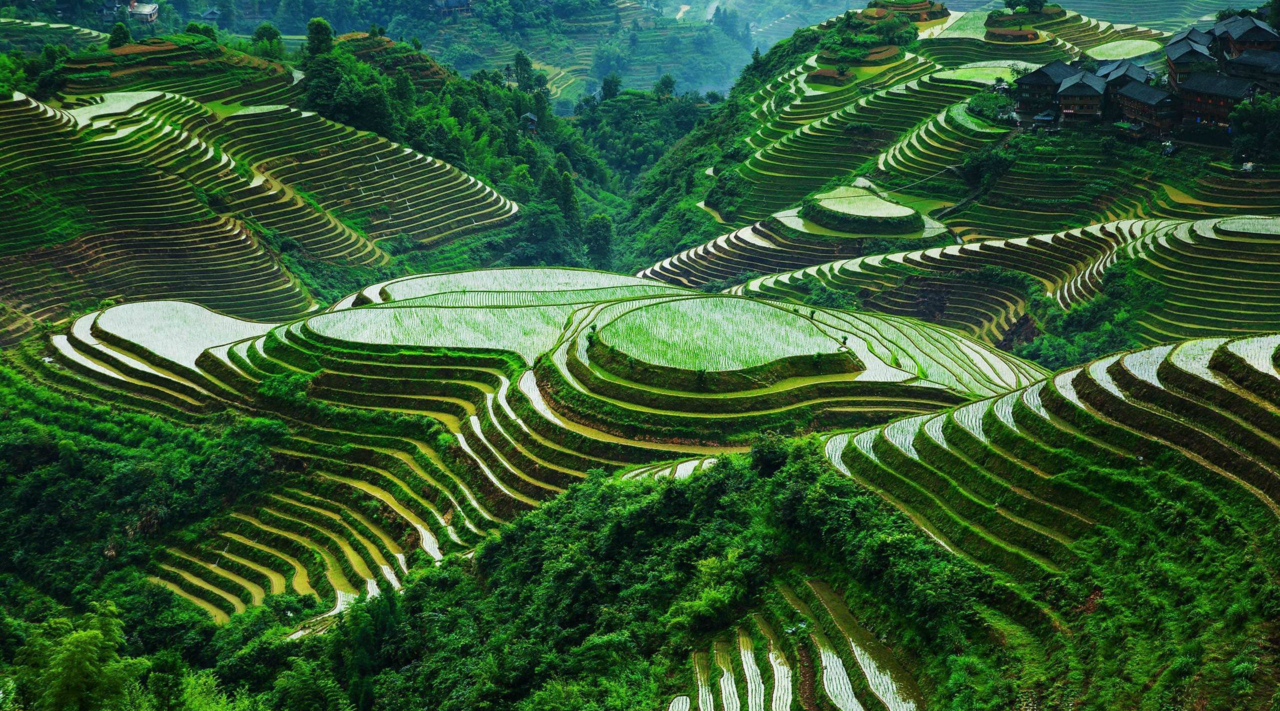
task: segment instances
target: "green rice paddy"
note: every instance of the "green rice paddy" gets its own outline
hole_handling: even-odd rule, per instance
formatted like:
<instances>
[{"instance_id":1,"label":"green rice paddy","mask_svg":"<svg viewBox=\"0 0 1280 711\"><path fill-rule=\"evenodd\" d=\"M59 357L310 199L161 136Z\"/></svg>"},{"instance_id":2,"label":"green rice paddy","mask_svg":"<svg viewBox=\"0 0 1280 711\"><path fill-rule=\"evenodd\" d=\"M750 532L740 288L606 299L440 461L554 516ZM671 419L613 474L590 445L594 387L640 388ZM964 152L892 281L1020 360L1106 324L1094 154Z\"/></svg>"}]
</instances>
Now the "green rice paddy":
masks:
<instances>
[{"instance_id":1,"label":"green rice paddy","mask_svg":"<svg viewBox=\"0 0 1280 711\"><path fill-rule=\"evenodd\" d=\"M1097 60L1119 60L1142 56L1159 51L1163 47L1160 43L1148 40L1122 40L1101 45L1088 50L1088 54Z\"/></svg>"}]
</instances>

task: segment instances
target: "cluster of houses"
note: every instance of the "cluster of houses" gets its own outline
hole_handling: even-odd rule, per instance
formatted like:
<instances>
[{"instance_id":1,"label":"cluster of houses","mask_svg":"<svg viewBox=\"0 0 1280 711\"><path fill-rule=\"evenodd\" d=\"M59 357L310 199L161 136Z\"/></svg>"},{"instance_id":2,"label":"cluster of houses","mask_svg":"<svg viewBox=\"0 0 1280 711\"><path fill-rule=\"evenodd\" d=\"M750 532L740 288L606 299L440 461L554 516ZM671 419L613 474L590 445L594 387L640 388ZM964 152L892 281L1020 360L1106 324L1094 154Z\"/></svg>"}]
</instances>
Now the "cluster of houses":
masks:
<instances>
[{"instance_id":1,"label":"cluster of houses","mask_svg":"<svg viewBox=\"0 0 1280 711\"><path fill-rule=\"evenodd\" d=\"M1129 60L1107 62L1091 73L1076 64L1056 61L1015 79L1018 112L1035 116L1037 122L1122 119L1139 128L1161 133L1181 122L1226 125L1231 111L1260 89L1280 94L1280 32L1255 17L1233 17L1215 24L1209 32L1189 28L1172 36L1165 47L1166 79L1163 86L1153 86L1153 73Z\"/></svg>"}]
</instances>

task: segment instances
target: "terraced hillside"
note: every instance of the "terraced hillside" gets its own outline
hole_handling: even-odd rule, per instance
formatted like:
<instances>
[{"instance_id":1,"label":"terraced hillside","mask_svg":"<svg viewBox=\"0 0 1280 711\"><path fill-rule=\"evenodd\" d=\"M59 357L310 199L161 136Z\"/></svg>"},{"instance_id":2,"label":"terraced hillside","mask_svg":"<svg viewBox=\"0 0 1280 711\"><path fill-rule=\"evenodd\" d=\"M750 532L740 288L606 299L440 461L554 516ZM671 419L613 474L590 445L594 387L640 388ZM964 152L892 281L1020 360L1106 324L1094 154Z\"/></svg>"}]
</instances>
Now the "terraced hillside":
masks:
<instances>
[{"instance_id":1,"label":"terraced hillside","mask_svg":"<svg viewBox=\"0 0 1280 711\"><path fill-rule=\"evenodd\" d=\"M1119 59L1156 51L1168 36L1167 32L1133 24L1121 24L1105 18L1096 19L1084 10L1073 5L1072 9L1028 16L1015 22L993 25L1037 30L1039 38L1030 42L1008 42L994 39L989 35L988 12L955 13L943 24L923 36L921 53L934 61L947 66L981 60L1014 59L1040 64L1088 53L1100 59Z\"/></svg>"},{"instance_id":2,"label":"terraced hillside","mask_svg":"<svg viewBox=\"0 0 1280 711\"><path fill-rule=\"evenodd\" d=\"M57 320L106 299L185 298L242 318L289 319L312 309L312 303L262 242L287 238L307 255L341 264L376 265L387 260L377 241L402 235L431 244L512 219L516 206L454 167L378 138L284 106L210 108L183 96L157 91L103 94L84 107L63 111L19 95L0 105L0 211L10 217L0 231L0 301L4 302L1 342L13 342L40 320Z\"/></svg>"},{"instance_id":3,"label":"terraced hillside","mask_svg":"<svg viewBox=\"0 0 1280 711\"><path fill-rule=\"evenodd\" d=\"M562 20L559 33L528 29L518 36L496 36L492 28L473 18L464 18L442 26L434 36L422 38L428 52L468 74L480 69L500 71L511 65L517 52L523 51L533 59L535 68L547 72L550 97L573 100L584 94L588 80L597 80L596 59L602 51L618 57L617 63L609 65L623 77L625 89L648 89L665 72L675 76L681 91L726 89L750 58L750 51L700 20L663 18L652 9L630 0L602 3Z\"/></svg>"},{"instance_id":4,"label":"terraced hillside","mask_svg":"<svg viewBox=\"0 0 1280 711\"><path fill-rule=\"evenodd\" d=\"M791 93L802 96L786 107L778 106L773 97L767 98L759 113L765 126L750 141L758 149L750 158L721 175L721 181L708 197L707 204L729 220L738 223L760 220L790 207L831 180L850 173L876 159L879 154L952 105L962 102L985 88L982 79L959 78L945 70L921 74L930 66L910 54L899 63L856 83L847 93L829 103L826 91L804 89L806 75L801 73L791 80ZM819 101L823 104L809 112L809 105ZM725 194L731 190L738 192L730 201ZM732 174L733 189L724 176ZM920 77L897 83L905 77Z\"/></svg>"},{"instance_id":5,"label":"terraced hillside","mask_svg":"<svg viewBox=\"0 0 1280 711\"><path fill-rule=\"evenodd\" d=\"M913 193L940 200L959 201L973 189L966 182L960 169L966 157L987 147L999 144L1009 133L1010 127L991 123L969 113L967 102L949 107L880 154L877 160L877 177L884 174L892 177L895 184L907 184ZM960 73L1004 71L997 68L956 69Z\"/></svg>"},{"instance_id":6,"label":"terraced hillside","mask_svg":"<svg viewBox=\"0 0 1280 711\"><path fill-rule=\"evenodd\" d=\"M942 20L918 25L921 39L908 52L887 63L853 67L850 79L836 86L825 77L838 68L815 55L765 85L752 98L760 126L747 141L754 154L733 165L721 167L705 203L719 220L740 227L796 205L805 196L842 176L876 170L897 176L896 185L919 186L916 195L959 201L970 189L960 181L957 167L968 153L1001 140L1009 129L989 124L964 112L963 103L998 82L1012 81L1014 71L1057 59L1074 60L1089 52L1105 57L1148 53L1159 48L1166 35L1158 31L1095 20L1068 10L1039 22L1040 40L1015 44L988 39L987 12L953 12ZM1016 234L1060 229L1074 224L1004 220L980 202L956 218L962 231L989 236L1013 236L983 229L999 225ZM1030 162L1010 174L997 192L1009 201L1022 194L1016 188L1037 189L1036 170L1063 174L1063 161L1076 159L1079 166L1098 159L1095 155L1057 155L1053 166ZM1088 206L1106 219L1121 217L1118 205ZM1062 206L1062 214L1077 212L1077 206ZM818 29L831 32L835 25L826 22ZM1057 196L1070 195L1071 190L1058 190Z\"/></svg>"},{"instance_id":7,"label":"terraced hillside","mask_svg":"<svg viewBox=\"0 0 1280 711\"><path fill-rule=\"evenodd\" d=\"M1167 294L1163 303L1141 318L1141 338L1153 343L1197 337L1229 337L1280 329L1275 300L1280 281L1275 265L1280 258L1280 219L1243 217L1192 221L1160 220L1126 220L1031 237L998 240L847 259L780 274L761 277L735 288L735 292L802 301L820 285L856 296L863 308L894 314L922 317L966 332L990 342L1000 342L1027 312L1028 295L1019 283L992 277L990 269L1025 275L1044 287L1046 294L1066 309L1099 294L1106 271L1120 260L1134 260L1137 274L1158 284Z\"/></svg>"},{"instance_id":8,"label":"terraced hillside","mask_svg":"<svg viewBox=\"0 0 1280 711\"><path fill-rule=\"evenodd\" d=\"M1107 357L999 396L877 427L826 437L826 458L841 475L876 493L927 535L937 555L953 557L959 568L979 571L988 582L974 611L943 602L951 616L977 615L978 636L989 635L1015 686L1003 697L1020 708L1129 707L1142 698L1209 698L1231 683L1230 665L1205 658L1190 684L1168 670L1178 652L1169 643L1203 644L1221 659L1239 659L1268 644L1269 624L1178 628L1163 600L1176 598L1218 609L1251 604L1260 589L1244 583L1223 596L1223 568L1237 565L1230 551L1244 539L1266 545L1280 512L1276 440L1280 407L1280 336L1191 340ZM904 632L915 620L883 617L883 600L867 599L864 585L831 586L824 578L845 574L839 562L823 573L792 565L771 575L753 612L696 646L686 666L687 691L669 697L668 709L749 708L813 708L909 710L947 706L946 679L921 675L931 664L917 654L924 646ZM1213 535L1183 515L1196 508L1241 522ZM1230 705L1265 708L1269 693L1239 684ZM824 527L825 536L837 540L850 525L842 520ZM1260 555L1261 570L1275 568L1273 554ZM1166 541L1195 538L1190 550ZM1213 572L1204 569L1205 560L1221 560ZM1118 686L1104 680L1117 675L1128 681ZM898 580L891 587L909 590L910 582ZM982 644L973 640L963 647L970 653ZM881 552L892 545L883 540L872 547ZM684 477L709 476L689 469Z\"/></svg>"},{"instance_id":9,"label":"terraced hillside","mask_svg":"<svg viewBox=\"0 0 1280 711\"><path fill-rule=\"evenodd\" d=\"M67 24L26 21L9 18L0 18L0 50L16 49L26 52L39 52L45 44L66 46L72 52L82 50L91 45L105 45L108 38L106 34L92 30Z\"/></svg>"},{"instance_id":10,"label":"terraced hillside","mask_svg":"<svg viewBox=\"0 0 1280 711\"><path fill-rule=\"evenodd\" d=\"M335 41L345 46L360 60L371 64L390 76L395 76L401 69L409 75L415 87L419 92L436 91L448 80L448 72L429 56L413 49L410 45L396 42L386 36L372 36L366 32L354 32L338 36Z\"/></svg>"},{"instance_id":11,"label":"terraced hillside","mask_svg":"<svg viewBox=\"0 0 1280 711\"><path fill-rule=\"evenodd\" d=\"M941 66L953 67L980 61L1010 60L1041 64L1057 60L1069 61L1080 56L1081 49L1046 32L1041 32L1034 41L1020 42L995 41L987 39L986 12L977 11L965 13L952 13L945 23L922 33L919 54Z\"/></svg>"},{"instance_id":12,"label":"terraced hillside","mask_svg":"<svg viewBox=\"0 0 1280 711\"><path fill-rule=\"evenodd\" d=\"M1170 506L1209 505L1269 530L1280 510L1280 479L1277 475L1277 337L1266 335L1195 340L1120 354L1058 374L1042 382L940 414L906 418L886 426L833 437L827 443L828 458L843 473L879 493L935 538L941 547L991 572L1002 588L988 621L1010 640L1027 639L1012 646L1027 670L1041 669L1059 651L1087 676L1121 673L1148 680L1147 689L1173 682L1162 674L1161 654L1144 649L1143 632L1131 631L1134 653L1109 659L1107 649L1118 640L1090 606L1070 608L1055 601L1055 579L1109 567L1108 557L1136 543L1126 521L1144 514L1154 497ZM1033 670L1022 684L1026 697L1048 709L1063 702L1061 688L1037 686ZM1126 475L1154 462L1170 475L1158 482L1124 486ZM1120 604L1125 583L1095 577L1094 599ZM1177 568L1200 565L1186 558L1164 562L1171 580ZM1160 582L1143 586L1151 600L1160 595ZM838 685L828 685L827 693L840 708ZM1105 693L1100 686L1081 697Z\"/></svg>"},{"instance_id":13,"label":"terraced hillside","mask_svg":"<svg viewBox=\"0 0 1280 711\"><path fill-rule=\"evenodd\" d=\"M32 372L58 386L92 397L195 421L227 407L275 415L289 422L294 433L278 453L295 465L280 490L234 512L196 547L175 551L152 572L159 581L193 599L218 620L261 602L262 592L288 583L295 590L311 590L340 609L357 596L395 588L411 563L469 549L496 526L562 492L592 469L641 466L691 455L703 457L740 451L763 430L791 432L884 422L904 414L929 412L1031 383L1042 371L952 331L897 317L789 307L735 297L705 295L642 279L574 270L529 269L409 277L369 287L321 314L282 325L237 320L185 302L144 302L117 306L83 316L46 346L55 365L43 366L38 348L24 350ZM764 343L752 335L767 326L778 337Z\"/></svg>"},{"instance_id":14,"label":"terraced hillside","mask_svg":"<svg viewBox=\"0 0 1280 711\"><path fill-rule=\"evenodd\" d=\"M1106 0L1078 0L1066 4L1072 9L1086 15L1119 24L1139 25L1169 32L1173 32L1195 23L1212 22L1217 11L1234 6L1224 0L1174 0L1170 2L1153 2L1149 0L1139 0L1135 2L1117 3Z\"/></svg>"},{"instance_id":15,"label":"terraced hillside","mask_svg":"<svg viewBox=\"0 0 1280 711\"><path fill-rule=\"evenodd\" d=\"M1009 238L1128 218L1164 217L1182 219L1197 219L1240 214L1276 214L1280 209L1280 184L1271 170L1246 171L1229 163L1229 155L1193 147L1173 161L1159 155L1159 143L1119 144L1104 131L1078 129L1047 136L1017 136L1009 142L1013 161L994 183L973 195L973 199L942 219L966 239ZM941 186L920 182L919 193L928 195Z\"/></svg>"},{"instance_id":16,"label":"terraced hillside","mask_svg":"<svg viewBox=\"0 0 1280 711\"><path fill-rule=\"evenodd\" d=\"M690 287L701 287L711 282L726 281L748 273L770 274L831 262L841 258L860 256L868 251L867 245L900 244L905 246L936 242L947 231L939 222L920 215L915 209L894 203L867 181L860 179L852 186L816 195L813 205L825 206L822 210L799 208L784 211L664 260L640 272L638 276Z\"/></svg>"},{"instance_id":17,"label":"terraced hillside","mask_svg":"<svg viewBox=\"0 0 1280 711\"><path fill-rule=\"evenodd\" d=\"M887 708L896 711L924 708L924 697L916 680L893 655L892 651L858 623L847 607L842 595L820 579L802 578L796 581L778 581L766 594L767 605L737 627L712 639L705 650L694 652L690 659L697 692L672 698L668 710L709 709L792 709L802 698L812 703L821 700L837 709Z\"/></svg>"},{"instance_id":18,"label":"terraced hillside","mask_svg":"<svg viewBox=\"0 0 1280 711\"><path fill-rule=\"evenodd\" d=\"M80 103L78 97L89 97L109 92L135 91L160 91L178 93L202 103L216 103L230 106L268 105L293 103L300 95L299 81L302 75L279 64L228 49L201 35L178 34L147 40L113 49L75 55L67 60L61 71L66 78L62 93L71 103Z\"/></svg>"}]
</instances>

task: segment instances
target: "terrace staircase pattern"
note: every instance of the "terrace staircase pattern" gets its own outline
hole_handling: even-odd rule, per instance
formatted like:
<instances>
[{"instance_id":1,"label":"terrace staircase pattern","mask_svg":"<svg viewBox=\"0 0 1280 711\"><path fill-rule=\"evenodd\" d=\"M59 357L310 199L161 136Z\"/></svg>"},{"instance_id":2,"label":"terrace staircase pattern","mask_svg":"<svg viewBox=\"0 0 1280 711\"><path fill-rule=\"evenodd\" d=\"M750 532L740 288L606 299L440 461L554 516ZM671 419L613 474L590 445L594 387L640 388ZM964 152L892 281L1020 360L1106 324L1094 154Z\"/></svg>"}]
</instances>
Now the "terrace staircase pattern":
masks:
<instances>
[{"instance_id":1,"label":"terrace staircase pattern","mask_svg":"<svg viewBox=\"0 0 1280 711\"><path fill-rule=\"evenodd\" d=\"M64 67L67 81L61 92L62 97L72 101L109 92L135 91L156 91L178 93L199 102L246 106L294 103L301 95L299 76L281 64L225 48L202 36L182 34L169 39L153 38L104 52L75 55L67 60Z\"/></svg>"},{"instance_id":2,"label":"terrace staircase pattern","mask_svg":"<svg viewBox=\"0 0 1280 711\"><path fill-rule=\"evenodd\" d=\"M982 90L984 84L965 80L943 79L930 74L868 94L817 118L812 116L759 150L734 170L745 181L746 191L735 219L740 222L757 221L796 204L804 197L833 179L851 172L877 156L896 141L950 106L961 102ZM789 125L780 115L769 125L784 128ZM753 141L760 144L767 135L762 130Z\"/></svg>"},{"instance_id":3,"label":"terrace staircase pattern","mask_svg":"<svg viewBox=\"0 0 1280 711\"><path fill-rule=\"evenodd\" d=\"M1209 220L1125 220L1030 237L987 241L841 260L754 279L731 291L799 301L819 282L832 289L859 294L864 307L892 314L920 317L960 330L991 343L999 343L1027 312L1027 297L1020 286L965 277L991 266L1032 277L1064 310L1099 294L1106 271L1119 260L1134 259L1137 273L1167 289L1168 299L1142 318L1140 336L1151 343L1211 336L1227 337L1280 329L1280 243L1273 218L1238 217Z\"/></svg>"},{"instance_id":4,"label":"terrace staircase pattern","mask_svg":"<svg viewBox=\"0 0 1280 711\"><path fill-rule=\"evenodd\" d=\"M74 52L95 44L105 44L109 37L105 33L73 25L35 21L27 21L10 18L0 18L0 39L25 52L39 53L46 44L65 46Z\"/></svg>"},{"instance_id":5,"label":"terrace staircase pattern","mask_svg":"<svg viewBox=\"0 0 1280 711\"><path fill-rule=\"evenodd\" d=\"M792 270L815 264L821 264L862 253L860 242L853 238L825 239L803 235L784 228L771 219L755 223L673 256L639 272L637 276L694 288L719 280L727 280L741 274L754 272L768 274Z\"/></svg>"},{"instance_id":6,"label":"terrace staircase pattern","mask_svg":"<svg viewBox=\"0 0 1280 711\"><path fill-rule=\"evenodd\" d=\"M104 100L63 112L21 95L0 104L0 146L5 178L0 185L0 204L11 218L0 230L0 282L6 307L0 314L0 343L14 342L38 320L58 320L68 305L111 298L180 298L244 318L280 320L298 316L314 306L263 242L266 232L291 240L312 257L338 263L379 266L388 260L376 241L402 235L433 245L513 220L519 207L478 181L451 166L375 136L288 107L254 107L223 115L183 96L157 92L106 94Z\"/></svg>"},{"instance_id":7,"label":"terrace staircase pattern","mask_svg":"<svg viewBox=\"0 0 1280 711\"><path fill-rule=\"evenodd\" d=\"M818 430L881 423L905 413L928 413L1037 381L1044 372L953 333L906 319L814 311L810 316L765 304L748 304L788 323L844 339L866 370L786 379L773 384L708 394L649 384L647 370L608 354L595 334L611 334L609 323L642 309L679 302L737 307L742 300L707 296L640 279L600 275L618 286L563 292L431 292L429 276L377 284L341 302L331 311L279 326L242 322L175 301L129 304L84 316L42 348L20 348L26 369L55 388L193 423L227 408L272 414L287 421L292 433L277 451L287 468L282 489L238 507L198 546L173 551L151 574L221 619L260 602L260 592L289 586L329 601L336 612L358 597L396 589L408 568L471 549L500 523L545 501L595 469L642 468L693 456L705 466L707 458L746 449L743 443L759 431L797 422ZM450 327L423 328L441 317L455 323L547 323L530 344L478 347ZM439 347L378 341L387 323L404 333L436 333ZM292 376L306 378L305 394L261 395ZM158 318L180 330L159 333L147 325ZM492 284L503 272L478 272L477 283ZM697 468L675 463L682 477Z\"/></svg>"},{"instance_id":8,"label":"terrace staircase pattern","mask_svg":"<svg viewBox=\"0 0 1280 711\"><path fill-rule=\"evenodd\" d=\"M667 708L706 711L790 711L795 703L810 699L839 710L884 709L891 711L924 711L924 701L916 681L889 649L859 624L847 606L842 595L824 582L795 571L778 580L765 595L765 604L740 624L711 640L707 647L692 653L690 660L694 688L671 699Z\"/></svg>"},{"instance_id":9,"label":"terrace staircase pattern","mask_svg":"<svg viewBox=\"0 0 1280 711\"><path fill-rule=\"evenodd\" d=\"M1078 540L1099 535L1124 538L1126 518L1146 516L1150 504L1137 492L1118 489L1085 472L1130 472L1162 457L1161 469L1210 492L1239 502L1236 514L1262 523L1280 515L1280 373L1276 369L1280 336L1195 339L1118 354L1063 372L1033 385L937 414L908 418L880 427L830 437L826 455L839 471L878 493L930 535L944 549L984 567L1008 588L993 610L1001 626L1037 640L1035 658L1053 645L1073 645L1064 609L1040 596L1044 582L1062 574L1080 554Z\"/></svg>"},{"instance_id":10,"label":"terrace staircase pattern","mask_svg":"<svg viewBox=\"0 0 1280 711\"><path fill-rule=\"evenodd\" d=\"M1037 64L1078 58L1087 50L1124 40L1164 41L1165 33L1141 27L1112 24L1069 12L1045 25L1044 39L1037 43L999 43L982 39L981 26L923 37L913 55L905 52L888 65L853 69L853 80L838 88L808 81L811 71L832 68L818 54L766 84L751 97L760 126L746 141L756 152L737 165L721 173L705 204L738 228L790 207L831 180L872 164L884 171L932 186L949 181L944 172L962 162L964 154L1000 138L1005 129L985 126L955 110L990 82L959 77L945 69L1004 66L1019 62ZM1031 210L1016 212L991 205L967 209L953 222L960 233L992 237L1007 237L1066 228L1081 206L1064 206L1060 213L1038 214ZM1070 193L1068 184L1048 181L1035 167L1019 165L991 192L1044 200ZM1096 208L1098 221L1145 216L1141 200L1121 199ZM1160 186L1139 180L1133 182L1148 189L1153 198ZM1097 155L1079 156L1080 164L1098 165ZM959 181L950 181L947 192L967 192ZM721 193L734 181L732 204ZM1052 176L1063 176L1065 165L1054 165ZM835 27L829 20L818 29Z\"/></svg>"}]
</instances>

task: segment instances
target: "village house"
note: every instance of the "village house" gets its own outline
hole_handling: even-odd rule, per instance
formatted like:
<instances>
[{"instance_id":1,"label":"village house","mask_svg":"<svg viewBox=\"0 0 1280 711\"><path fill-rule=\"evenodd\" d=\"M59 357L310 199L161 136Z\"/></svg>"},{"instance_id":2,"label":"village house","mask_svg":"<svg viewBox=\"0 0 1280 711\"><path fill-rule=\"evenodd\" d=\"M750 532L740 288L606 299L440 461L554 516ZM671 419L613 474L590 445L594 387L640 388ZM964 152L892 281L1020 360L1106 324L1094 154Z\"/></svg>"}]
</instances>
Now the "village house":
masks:
<instances>
[{"instance_id":1,"label":"village house","mask_svg":"<svg viewBox=\"0 0 1280 711\"><path fill-rule=\"evenodd\" d=\"M1267 23L1254 17L1242 17L1236 16L1215 24L1211 31L1216 40L1218 51L1224 58L1229 59L1237 57L1245 51L1252 50L1274 51L1280 44L1280 34Z\"/></svg>"},{"instance_id":2,"label":"village house","mask_svg":"<svg viewBox=\"0 0 1280 711\"><path fill-rule=\"evenodd\" d=\"M1168 46L1185 40L1207 47L1212 44L1213 36L1201 30L1192 27L1180 31L1170 36L1166 43Z\"/></svg>"},{"instance_id":3,"label":"village house","mask_svg":"<svg viewBox=\"0 0 1280 711\"><path fill-rule=\"evenodd\" d=\"M156 21L158 17L159 4L153 3L140 3L135 0L130 0L128 12L131 18L137 21L145 23L151 23Z\"/></svg>"},{"instance_id":4,"label":"village house","mask_svg":"<svg viewBox=\"0 0 1280 711\"><path fill-rule=\"evenodd\" d=\"M1190 36L1176 42L1172 42L1165 47L1166 62L1169 83L1175 88L1192 73L1216 68L1216 62L1210 50L1208 42L1201 44Z\"/></svg>"},{"instance_id":5,"label":"village house","mask_svg":"<svg viewBox=\"0 0 1280 711\"><path fill-rule=\"evenodd\" d=\"M1199 123L1227 124L1232 110L1242 102L1251 98L1256 86L1254 82L1244 78L1224 76L1206 72L1196 72L1187 77L1178 87L1184 120Z\"/></svg>"},{"instance_id":6,"label":"village house","mask_svg":"<svg viewBox=\"0 0 1280 711\"><path fill-rule=\"evenodd\" d=\"M1100 77L1083 71L1062 81L1057 93L1057 102L1064 120L1099 119L1103 114L1108 84Z\"/></svg>"},{"instance_id":7,"label":"village house","mask_svg":"<svg viewBox=\"0 0 1280 711\"><path fill-rule=\"evenodd\" d=\"M132 20L144 23L154 23L158 17L159 5L154 3L141 3L136 0L104 0L101 5L101 11L104 21L111 21L119 10L124 9Z\"/></svg>"},{"instance_id":8,"label":"village house","mask_svg":"<svg viewBox=\"0 0 1280 711\"><path fill-rule=\"evenodd\" d=\"M1179 121L1178 98L1168 91L1139 82L1131 82L1117 90L1115 97L1120 113L1129 121L1141 124L1160 133L1170 129Z\"/></svg>"},{"instance_id":9,"label":"village house","mask_svg":"<svg viewBox=\"0 0 1280 711\"><path fill-rule=\"evenodd\" d=\"M1129 60L1121 60L1102 64L1096 74L1106 83L1105 113L1114 116L1120 113L1117 95L1120 89L1133 83L1145 84L1151 79L1151 73L1142 67Z\"/></svg>"},{"instance_id":10,"label":"village house","mask_svg":"<svg viewBox=\"0 0 1280 711\"><path fill-rule=\"evenodd\" d=\"M1250 80L1255 82L1268 92L1275 93L1280 93L1280 52L1261 50L1246 50L1239 55L1224 62L1223 67L1225 73L1231 76Z\"/></svg>"},{"instance_id":11,"label":"village house","mask_svg":"<svg viewBox=\"0 0 1280 711\"><path fill-rule=\"evenodd\" d=\"M445 15L452 15L454 14L466 17L472 14L471 0L434 0L434 5L438 13Z\"/></svg>"},{"instance_id":12,"label":"village house","mask_svg":"<svg viewBox=\"0 0 1280 711\"><path fill-rule=\"evenodd\" d=\"M1055 107L1058 91L1065 80L1083 73L1080 69L1072 67L1061 60L1057 60L1015 79L1017 107L1019 112L1032 113Z\"/></svg>"}]
</instances>

